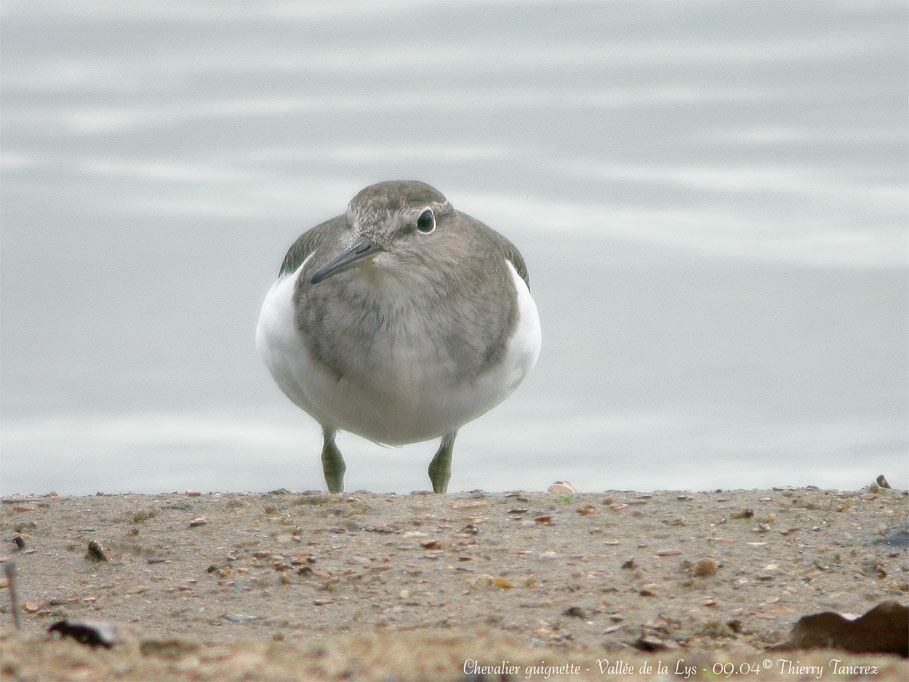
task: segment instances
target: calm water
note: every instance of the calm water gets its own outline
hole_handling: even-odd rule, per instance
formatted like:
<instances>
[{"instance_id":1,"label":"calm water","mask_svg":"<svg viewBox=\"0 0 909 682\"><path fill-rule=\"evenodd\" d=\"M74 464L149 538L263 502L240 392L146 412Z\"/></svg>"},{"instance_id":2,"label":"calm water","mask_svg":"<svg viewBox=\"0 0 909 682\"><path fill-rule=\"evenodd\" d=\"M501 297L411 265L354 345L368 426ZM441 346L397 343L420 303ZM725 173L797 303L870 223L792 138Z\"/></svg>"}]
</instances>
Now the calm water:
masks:
<instances>
[{"instance_id":1,"label":"calm water","mask_svg":"<svg viewBox=\"0 0 909 682\"><path fill-rule=\"evenodd\" d=\"M538 489L565 478L582 490L741 487L812 484L856 489L884 472L894 485L907 486L907 338L907 7L904 2L459 3L83 3L6 0L2 19L2 493L322 488L319 429L277 391L255 353L253 337L259 305L289 244L302 230L338 213L360 187L388 178L422 178L445 192L455 205L507 234L524 251L543 321L544 347L537 370L510 400L460 432L451 489ZM388 449L342 434L348 489L409 491L429 487L425 470L436 443Z\"/></svg>"}]
</instances>

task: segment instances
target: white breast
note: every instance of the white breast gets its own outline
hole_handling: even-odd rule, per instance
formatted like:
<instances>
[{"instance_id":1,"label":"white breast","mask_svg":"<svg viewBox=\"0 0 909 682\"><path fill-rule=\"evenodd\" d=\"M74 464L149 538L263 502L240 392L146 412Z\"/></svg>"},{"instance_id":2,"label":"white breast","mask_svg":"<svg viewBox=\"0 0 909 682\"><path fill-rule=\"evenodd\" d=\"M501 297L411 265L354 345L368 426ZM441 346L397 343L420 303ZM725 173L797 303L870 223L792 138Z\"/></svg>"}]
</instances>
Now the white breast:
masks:
<instances>
[{"instance_id":1,"label":"white breast","mask_svg":"<svg viewBox=\"0 0 909 682\"><path fill-rule=\"evenodd\" d=\"M358 369L358 382L339 379L312 357L296 324L293 297L296 281L306 262L295 273L281 278L272 286L263 303L256 335L259 352L279 387L290 399L325 427L350 431L375 441L390 444L411 443L438 437L453 431L492 408L512 392L535 364L540 350L541 336L538 312L526 284L511 264L507 264L518 298L518 320L501 363L483 373L472 383L453 380L453 368L440 361L437 351L418 328L397 335L392 346L386 338L376 338L369 356L384 358L381 363L364 362Z\"/></svg>"}]
</instances>

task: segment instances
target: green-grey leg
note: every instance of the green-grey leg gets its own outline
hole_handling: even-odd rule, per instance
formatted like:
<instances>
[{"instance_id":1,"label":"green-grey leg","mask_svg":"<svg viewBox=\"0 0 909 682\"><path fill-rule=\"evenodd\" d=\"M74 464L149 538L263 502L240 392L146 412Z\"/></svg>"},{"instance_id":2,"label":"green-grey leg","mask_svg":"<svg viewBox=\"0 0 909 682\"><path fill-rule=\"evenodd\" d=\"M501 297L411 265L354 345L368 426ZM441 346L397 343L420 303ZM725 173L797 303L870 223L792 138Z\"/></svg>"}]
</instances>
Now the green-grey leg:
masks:
<instances>
[{"instance_id":1,"label":"green-grey leg","mask_svg":"<svg viewBox=\"0 0 909 682\"><path fill-rule=\"evenodd\" d=\"M439 448L429 465L428 470L429 476L432 483L434 493L442 494L446 493L451 474L451 461L453 446L457 433L456 431L447 434L443 437Z\"/></svg>"},{"instance_id":2,"label":"green-grey leg","mask_svg":"<svg viewBox=\"0 0 909 682\"><path fill-rule=\"evenodd\" d=\"M343 478L346 468L341 454L334 441L336 431L323 427L324 442L321 457L324 477L330 493L338 493L343 491Z\"/></svg>"}]
</instances>

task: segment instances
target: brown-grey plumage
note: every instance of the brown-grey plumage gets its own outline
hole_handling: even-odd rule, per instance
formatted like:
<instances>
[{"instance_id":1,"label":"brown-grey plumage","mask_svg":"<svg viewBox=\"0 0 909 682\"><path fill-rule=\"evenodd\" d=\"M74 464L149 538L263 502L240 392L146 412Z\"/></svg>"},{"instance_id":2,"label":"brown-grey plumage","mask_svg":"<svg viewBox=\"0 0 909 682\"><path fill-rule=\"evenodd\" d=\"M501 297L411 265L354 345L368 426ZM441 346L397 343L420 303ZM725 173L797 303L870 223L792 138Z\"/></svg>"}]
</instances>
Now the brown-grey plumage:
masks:
<instances>
[{"instance_id":1,"label":"brown-grey plumage","mask_svg":"<svg viewBox=\"0 0 909 682\"><path fill-rule=\"evenodd\" d=\"M418 356L433 363L432 376L437 389L480 385L508 356L522 314L508 262L527 288L530 284L524 259L511 242L475 218L454 209L442 194L422 181L390 181L367 186L351 200L345 213L322 223L300 236L289 249L280 268L279 279L293 276L293 324L306 348L308 361L360 395L379 401L393 399L403 390L393 376L386 385L376 381L376 364L401 362L400 349L416 348ZM322 459L325 464L326 450L336 451L333 441L335 429L357 430L344 423L329 423L333 418L310 397L296 399L285 389L290 397L321 421L327 437ZM502 397L512 390L535 361L539 346L539 329L534 306L535 330L536 338L520 363L521 375ZM434 388L417 379L427 372L406 362L399 371L415 377L414 391L422 392ZM419 427L406 425L407 415L394 415L398 430L412 439L421 434ZM450 424L452 430L433 435L446 435L440 453L446 449L449 457L458 424ZM411 415L414 423L433 423L433 418L420 412L419 402ZM433 476L434 489L445 488L439 476ZM435 470L448 469L434 459Z\"/></svg>"}]
</instances>

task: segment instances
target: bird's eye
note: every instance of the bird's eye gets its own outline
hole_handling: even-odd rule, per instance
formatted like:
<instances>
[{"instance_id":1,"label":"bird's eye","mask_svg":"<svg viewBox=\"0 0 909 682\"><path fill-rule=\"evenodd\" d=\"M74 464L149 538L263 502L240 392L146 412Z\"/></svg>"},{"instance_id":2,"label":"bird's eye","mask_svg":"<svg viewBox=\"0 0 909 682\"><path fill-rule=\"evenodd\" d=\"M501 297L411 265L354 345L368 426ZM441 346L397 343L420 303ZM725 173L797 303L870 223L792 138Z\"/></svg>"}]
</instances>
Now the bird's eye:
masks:
<instances>
[{"instance_id":1,"label":"bird's eye","mask_svg":"<svg viewBox=\"0 0 909 682\"><path fill-rule=\"evenodd\" d=\"M431 209L425 209L420 215L417 221L417 228L421 233L428 234L434 231L435 227L435 218Z\"/></svg>"}]
</instances>

